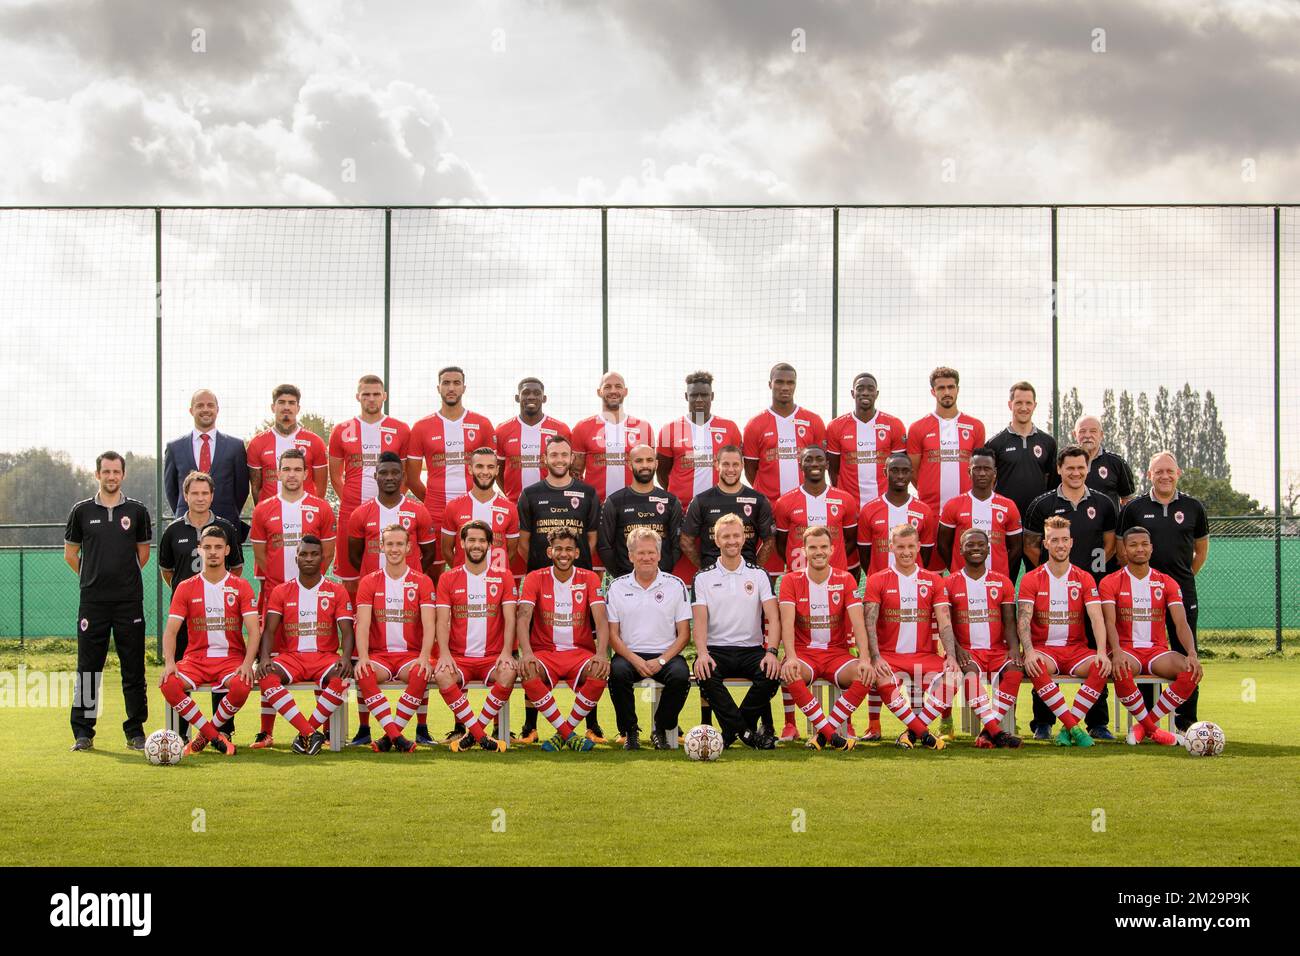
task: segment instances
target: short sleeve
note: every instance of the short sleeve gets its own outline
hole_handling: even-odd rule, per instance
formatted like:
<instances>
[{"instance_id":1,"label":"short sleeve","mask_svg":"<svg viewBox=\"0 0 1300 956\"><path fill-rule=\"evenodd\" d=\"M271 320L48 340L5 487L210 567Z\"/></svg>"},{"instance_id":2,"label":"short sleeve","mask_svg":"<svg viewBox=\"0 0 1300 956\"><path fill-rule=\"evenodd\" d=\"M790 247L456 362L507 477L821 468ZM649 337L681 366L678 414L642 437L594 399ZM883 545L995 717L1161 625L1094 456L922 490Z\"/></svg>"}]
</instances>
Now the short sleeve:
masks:
<instances>
[{"instance_id":1,"label":"short sleeve","mask_svg":"<svg viewBox=\"0 0 1300 956\"><path fill-rule=\"evenodd\" d=\"M65 541L72 543L81 543L83 539L82 529L80 522L80 506L73 508L69 515L65 530Z\"/></svg>"},{"instance_id":2,"label":"short sleeve","mask_svg":"<svg viewBox=\"0 0 1300 956\"><path fill-rule=\"evenodd\" d=\"M797 597L795 589L795 578L790 573L782 576L780 581L779 598L781 604L797 604Z\"/></svg>"},{"instance_id":3,"label":"short sleeve","mask_svg":"<svg viewBox=\"0 0 1300 956\"><path fill-rule=\"evenodd\" d=\"M1032 603L1036 602L1037 594L1036 575L1030 573L1022 577L1019 583L1018 594L1018 601Z\"/></svg>"},{"instance_id":4,"label":"short sleeve","mask_svg":"<svg viewBox=\"0 0 1300 956\"><path fill-rule=\"evenodd\" d=\"M267 533L265 523L265 510L259 506L254 508L252 515L251 527L248 540L255 543L265 543L267 540Z\"/></svg>"},{"instance_id":5,"label":"short sleeve","mask_svg":"<svg viewBox=\"0 0 1300 956\"><path fill-rule=\"evenodd\" d=\"M272 592L267 603L267 613L273 612L282 615L284 610L284 591L288 584L276 586Z\"/></svg>"},{"instance_id":6,"label":"short sleeve","mask_svg":"<svg viewBox=\"0 0 1300 956\"><path fill-rule=\"evenodd\" d=\"M1088 572L1080 570L1082 576L1084 595L1084 605L1101 603L1096 582L1092 575Z\"/></svg>"},{"instance_id":7,"label":"short sleeve","mask_svg":"<svg viewBox=\"0 0 1300 956\"><path fill-rule=\"evenodd\" d=\"M1022 530L1021 518L1018 506L1012 501L1008 500L1007 507L1007 519L1004 531L1007 535L1019 534Z\"/></svg>"},{"instance_id":8,"label":"short sleeve","mask_svg":"<svg viewBox=\"0 0 1300 956\"><path fill-rule=\"evenodd\" d=\"M1173 578L1165 575L1165 605L1166 607L1176 604L1183 605L1183 597L1181 587Z\"/></svg>"},{"instance_id":9,"label":"short sleeve","mask_svg":"<svg viewBox=\"0 0 1300 956\"><path fill-rule=\"evenodd\" d=\"M1134 494L1135 490L1135 484L1133 472L1129 464L1126 460L1116 457L1119 464L1119 471L1117 483L1117 492L1121 498L1128 497Z\"/></svg>"},{"instance_id":10,"label":"short sleeve","mask_svg":"<svg viewBox=\"0 0 1300 956\"><path fill-rule=\"evenodd\" d=\"M881 574L873 574L868 576L864 594L864 599L865 603L880 605L883 599L882 592L883 585Z\"/></svg>"},{"instance_id":11,"label":"short sleeve","mask_svg":"<svg viewBox=\"0 0 1300 956\"><path fill-rule=\"evenodd\" d=\"M742 437L742 451L744 459L756 460L760 459L760 450L761 429L760 416L756 416L747 423L744 429Z\"/></svg>"},{"instance_id":12,"label":"short sleeve","mask_svg":"<svg viewBox=\"0 0 1300 956\"><path fill-rule=\"evenodd\" d=\"M691 621L693 617L692 608L689 594L684 582L680 582L681 590L680 600L675 615L675 622L679 623Z\"/></svg>"},{"instance_id":13,"label":"short sleeve","mask_svg":"<svg viewBox=\"0 0 1300 956\"><path fill-rule=\"evenodd\" d=\"M246 579L238 578L238 585L241 616L256 615L257 611L255 604L254 592L251 585Z\"/></svg>"},{"instance_id":14,"label":"short sleeve","mask_svg":"<svg viewBox=\"0 0 1300 956\"><path fill-rule=\"evenodd\" d=\"M833 420L827 431L826 438L826 450L828 455L833 455L838 456L842 454L841 443L841 427L837 424L838 420Z\"/></svg>"},{"instance_id":15,"label":"short sleeve","mask_svg":"<svg viewBox=\"0 0 1300 956\"><path fill-rule=\"evenodd\" d=\"M702 509L699 503L699 496L693 498L686 511L681 530L682 534L695 538L699 538L702 532Z\"/></svg>"},{"instance_id":16,"label":"short sleeve","mask_svg":"<svg viewBox=\"0 0 1300 956\"><path fill-rule=\"evenodd\" d=\"M955 528L957 523L958 510L961 503L961 496L955 496L944 503L940 514L939 523L943 527Z\"/></svg>"},{"instance_id":17,"label":"short sleeve","mask_svg":"<svg viewBox=\"0 0 1300 956\"><path fill-rule=\"evenodd\" d=\"M1105 532L1109 531L1112 532L1116 531L1117 525L1117 517L1116 508L1113 502L1111 502L1108 496L1103 495L1099 496L1106 502L1105 515L1102 522L1102 526L1101 530Z\"/></svg>"},{"instance_id":18,"label":"short sleeve","mask_svg":"<svg viewBox=\"0 0 1300 956\"><path fill-rule=\"evenodd\" d=\"M152 520L148 509L141 505L138 509L137 519L135 523L136 527L136 539L137 543L143 543L151 541L153 536L152 525Z\"/></svg>"},{"instance_id":19,"label":"short sleeve","mask_svg":"<svg viewBox=\"0 0 1300 956\"><path fill-rule=\"evenodd\" d=\"M769 577L765 572L755 576L760 599L760 603L773 599L774 595Z\"/></svg>"},{"instance_id":20,"label":"short sleeve","mask_svg":"<svg viewBox=\"0 0 1300 956\"><path fill-rule=\"evenodd\" d=\"M328 449L328 453L330 457L342 459L347 455L343 445L342 430L345 426L342 424L338 424L332 429L329 441Z\"/></svg>"},{"instance_id":21,"label":"short sleeve","mask_svg":"<svg viewBox=\"0 0 1300 956\"><path fill-rule=\"evenodd\" d=\"M535 577L531 573L524 576L523 585L519 598L519 603L536 604L539 596L539 586Z\"/></svg>"},{"instance_id":22,"label":"short sleeve","mask_svg":"<svg viewBox=\"0 0 1300 956\"><path fill-rule=\"evenodd\" d=\"M910 455L919 455L922 451L922 429L914 426L907 434L906 445L906 452Z\"/></svg>"},{"instance_id":23,"label":"short sleeve","mask_svg":"<svg viewBox=\"0 0 1300 956\"><path fill-rule=\"evenodd\" d=\"M174 571L176 565L172 535L164 532L159 546L158 559L159 568L163 570L169 570ZM229 558L227 561L227 567L230 567Z\"/></svg>"},{"instance_id":24,"label":"short sleeve","mask_svg":"<svg viewBox=\"0 0 1300 956\"><path fill-rule=\"evenodd\" d=\"M656 450L658 455L666 458L675 459L672 433L674 428L674 423L670 423L662 427L659 433Z\"/></svg>"},{"instance_id":25,"label":"short sleeve","mask_svg":"<svg viewBox=\"0 0 1300 956\"><path fill-rule=\"evenodd\" d=\"M420 575L420 582L418 588L418 595L421 606L434 606L435 602L434 587L433 581L428 576Z\"/></svg>"},{"instance_id":26,"label":"short sleeve","mask_svg":"<svg viewBox=\"0 0 1300 956\"><path fill-rule=\"evenodd\" d=\"M588 606L591 607L600 604L606 604L605 599L600 593L600 577L593 573L589 575L585 575L585 589L587 594Z\"/></svg>"},{"instance_id":27,"label":"short sleeve","mask_svg":"<svg viewBox=\"0 0 1300 956\"><path fill-rule=\"evenodd\" d=\"M612 623L618 623L620 619L619 603L617 599L617 593L613 587L611 587L606 599L607 609L607 618Z\"/></svg>"},{"instance_id":28,"label":"short sleeve","mask_svg":"<svg viewBox=\"0 0 1300 956\"><path fill-rule=\"evenodd\" d=\"M183 620L185 619L188 606L188 602L183 588L179 588L173 594L171 600L169 610L169 616Z\"/></svg>"},{"instance_id":29,"label":"short sleeve","mask_svg":"<svg viewBox=\"0 0 1300 956\"><path fill-rule=\"evenodd\" d=\"M451 607L452 601L451 588L450 583L453 575L446 574L439 578L436 588L436 606L441 607Z\"/></svg>"},{"instance_id":30,"label":"short sleeve","mask_svg":"<svg viewBox=\"0 0 1300 956\"><path fill-rule=\"evenodd\" d=\"M1118 583L1116 579L1116 574L1110 574L1103 578L1098 588L1100 599L1102 603L1114 604L1117 600L1118 588Z\"/></svg>"},{"instance_id":31,"label":"short sleeve","mask_svg":"<svg viewBox=\"0 0 1300 956\"><path fill-rule=\"evenodd\" d=\"M932 600L932 606L949 605L952 603L944 580L936 575L933 582L935 590Z\"/></svg>"},{"instance_id":32,"label":"short sleeve","mask_svg":"<svg viewBox=\"0 0 1300 956\"><path fill-rule=\"evenodd\" d=\"M526 489L520 496L516 505L516 510L518 518L518 526L521 531L526 530L532 533L534 530L531 509L531 499Z\"/></svg>"},{"instance_id":33,"label":"short sleeve","mask_svg":"<svg viewBox=\"0 0 1300 956\"><path fill-rule=\"evenodd\" d=\"M432 543L438 539L433 528L433 520L427 509L421 505L416 511L416 538L417 544L424 545Z\"/></svg>"},{"instance_id":34,"label":"short sleeve","mask_svg":"<svg viewBox=\"0 0 1300 956\"><path fill-rule=\"evenodd\" d=\"M323 542L332 541L336 539L336 520L334 512L331 506L323 499L321 499L322 522L319 536Z\"/></svg>"},{"instance_id":35,"label":"short sleeve","mask_svg":"<svg viewBox=\"0 0 1300 956\"><path fill-rule=\"evenodd\" d=\"M756 507L755 522L757 529L757 535L760 540L764 540L773 536L775 532L775 520L771 502L766 496L756 492Z\"/></svg>"},{"instance_id":36,"label":"short sleeve","mask_svg":"<svg viewBox=\"0 0 1300 956\"><path fill-rule=\"evenodd\" d=\"M1033 534L1042 535L1044 529L1041 502L1041 496L1032 500L1022 519L1022 530Z\"/></svg>"},{"instance_id":37,"label":"short sleeve","mask_svg":"<svg viewBox=\"0 0 1300 956\"><path fill-rule=\"evenodd\" d=\"M893 439L891 445L891 452L907 451L908 436L906 427L901 420L897 420L894 424L893 429Z\"/></svg>"},{"instance_id":38,"label":"short sleeve","mask_svg":"<svg viewBox=\"0 0 1300 956\"><path fill-rule=\"evenodd\" d=\"M1193 536L1198 539L1208 537L1209 533L1207 516L1204 507L1198 502L1195 510L1197 513L1193 529Z\"/></svg>"}]
</instances>

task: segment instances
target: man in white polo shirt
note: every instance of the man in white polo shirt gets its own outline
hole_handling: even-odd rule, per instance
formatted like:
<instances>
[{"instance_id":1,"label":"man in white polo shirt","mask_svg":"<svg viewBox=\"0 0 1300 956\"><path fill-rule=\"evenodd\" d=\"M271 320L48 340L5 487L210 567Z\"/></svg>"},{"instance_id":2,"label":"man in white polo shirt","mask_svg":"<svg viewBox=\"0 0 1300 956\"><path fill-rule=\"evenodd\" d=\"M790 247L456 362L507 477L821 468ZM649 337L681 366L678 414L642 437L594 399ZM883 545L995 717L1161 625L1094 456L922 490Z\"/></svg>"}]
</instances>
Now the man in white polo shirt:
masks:
<instances>
[{"instance_id":1,"label":"man in white polo shirt","mask_svg":"<svg viewBox=\"0 0 1300 956\"><path fill-rule=\"evenodd\" d=\"M744 560L741 553L745 540L745 524L737 514L726 514L715 523L713 534L721 553L717 562L697 575L694 584L694 639L697 651L694 673L722 728L724 747L737 739L753 749L775 749L775 736L758 730L758 722L778 688L780 632L777 604L765 569ZM738 708L724 682L728 678L748 679L752 684Z\"/></svg>"},{"instance_id":2,"label":"man in white polo shirt","mask_svg":"<svg viewBox=\"0 0 1300 956\"><path fill-rule=\"evenodd\" d=\"M689 691L690 672L681 652L688 641L691 606L684 583L678 578L659 569L661 538L651 527L635 527L628 533L628 551L634 571L614 580L609 587L607 602L611 645L616 655L611 662L608 690L616 711L619 733L625 736L625 750L640 749L633 685L649 678L663 687L650 738L655 750L670 749L666 732L675 727Z\"/></svg>"}]
</instances>

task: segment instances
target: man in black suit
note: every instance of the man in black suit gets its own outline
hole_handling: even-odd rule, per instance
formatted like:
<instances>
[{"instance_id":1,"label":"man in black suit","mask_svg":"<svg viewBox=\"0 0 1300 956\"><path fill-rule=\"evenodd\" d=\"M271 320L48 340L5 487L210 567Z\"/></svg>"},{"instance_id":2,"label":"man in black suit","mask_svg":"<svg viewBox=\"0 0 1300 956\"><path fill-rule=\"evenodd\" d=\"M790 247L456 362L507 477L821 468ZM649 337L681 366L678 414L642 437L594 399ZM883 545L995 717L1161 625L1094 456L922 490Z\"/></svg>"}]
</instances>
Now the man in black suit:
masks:
<instances>
[{"instance_id":1,"label":"man in black suit","mask_svg":"<svg viewBox=\"0 0 1300 956\"><path fill-rule=\"evenodd\" d=\"M164 457L164 483L167 500L173 514L179 514L182 501L182 488L185 477L193 470L205 471L212 476L214 486L211 510L240 529L242 538L246 538L250 527L239 516L250 492L245 444L241 439L218 432L215 427L219 406L215 394L206 389L200 389L192 397L189 409L195 428L167 444Z\"/></svg>"}]
</instances>

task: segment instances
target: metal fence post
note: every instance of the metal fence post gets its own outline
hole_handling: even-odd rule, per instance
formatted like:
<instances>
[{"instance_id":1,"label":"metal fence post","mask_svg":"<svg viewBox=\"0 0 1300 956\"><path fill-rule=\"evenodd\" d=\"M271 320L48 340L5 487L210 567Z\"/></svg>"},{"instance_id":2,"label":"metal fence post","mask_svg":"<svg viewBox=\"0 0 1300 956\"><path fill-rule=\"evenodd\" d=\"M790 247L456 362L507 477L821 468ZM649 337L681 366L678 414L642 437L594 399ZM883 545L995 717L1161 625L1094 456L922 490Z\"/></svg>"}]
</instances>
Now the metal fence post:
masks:
<instances>
[{"instance_id":1,"label":"metal fence post","mask_svg":"<svg viewBox=\"0 0 1300 956\"><path fill-rule=\"evenodd\" d=\"M1060 402L1061 402L1059 374L1058 277L1058 209L1054 205L1050 211L1051 296L1052 381L1052 434L1059 439Z\"/></svg>"},{"instance_id":2,"label":"metal fence post","mask_svg":"<svg viewBox=\"0 0 1300 956\"><path fill-rule=\"evenodd\" d=\"M839 315L839 207L832 209L832 258L831 299L831 333L832 363L830 373L832 396L830 406L832 419L838 416L838 407Z\"/></svg>"},{"instance_id":3,"label":"metal fence post","mask_svg":"<svg viewBox=\"0 0 1300 956\"><path fill-rule=\"evenodd\" d=\"M20 648L25 646L25 559L25 549L20 546L18 550L19 560L19 610Z\"/></svg>"},{"instance_id":4,"label":"metal fence post","mask_svg":"<svg viewBox=\"0 0 1300 956\"><path fill-rule=\"evenodd\" d=\"M155 498L157 513L154 530L154 558L158 560L163 530L164 500L163 483L162 396L163 329L162 308L162 207L155 207L155 339ZM161 575L155 572L155 613L156 647L158 658L162 657L163 622L164 616L163 583Z\"/></svg>"},{"instance_id":5,"label":"metal fence post","mask_svg":"<svg viewBox=\"0 0 1300 956\"><path fill-rule=\"evenodd\" d=\"M601 207L600 211L601 233L601 270L602 348L602 375L608 372L610 367L609 358L609 295L608 272L608 207Z\"/></svg>"},{"instance_id":6,"label":"metal fence post","mask_svg":"<svg viewBox=\"0 0 1300 956\"><path fill-rule=\"evenodd\" d=\"M384 413L388 414L391 395L390 362L391 307L391 208L385 208L384 213L384 275L383 298L383 373L385 394Z\"/></svg>"},{"instance_id":7,"label":"metal fence post","mask_svg":"<svg viewBox=\"0 0 1300 956\"><path fill-rule=\"evenodd\" d=\"M1274 206L1273 211L1273 287L1274 353L1274 470L1275 491L1274 512L1275 605L1275 650L1281 653L1283 646L1282 514L1281 427L1280 417L1281 391L1281 322L1280 277L1281 257L1280 253L1281 223L1280 207Z\"/></svg>"}]
</instances>

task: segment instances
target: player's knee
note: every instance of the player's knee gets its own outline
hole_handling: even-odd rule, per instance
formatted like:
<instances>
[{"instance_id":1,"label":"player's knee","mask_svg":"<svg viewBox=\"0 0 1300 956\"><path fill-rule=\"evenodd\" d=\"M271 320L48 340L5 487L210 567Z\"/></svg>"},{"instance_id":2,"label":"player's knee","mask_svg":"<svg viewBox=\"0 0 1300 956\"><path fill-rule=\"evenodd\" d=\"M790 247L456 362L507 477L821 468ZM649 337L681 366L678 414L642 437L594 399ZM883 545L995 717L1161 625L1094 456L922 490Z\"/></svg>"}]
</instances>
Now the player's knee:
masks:
<instances>
[{"instance_id":1,"label":"player's knee","mask_svg":"<svg viewBox=\"0 0 1300 956\"><path fill-rule=\"evenodd\" d=\"M174 697L178 698L184 696L185 692L184 684L177 674L173 673L164 677L160 685L160 689L165 697L170 698Z\"/></svg>"},{"instance_id":2,"label":"player's knee","mask_svg":"<svg viewBox=\"0 0 1300 956\"><path fill-rule=\"evenodd\" d=\"M444 690L454 686L457 682L457 675L454 671L440 670L435 672L434 677L434 681L436 685L440 690Z\"/></svg>"}]
</instances>

